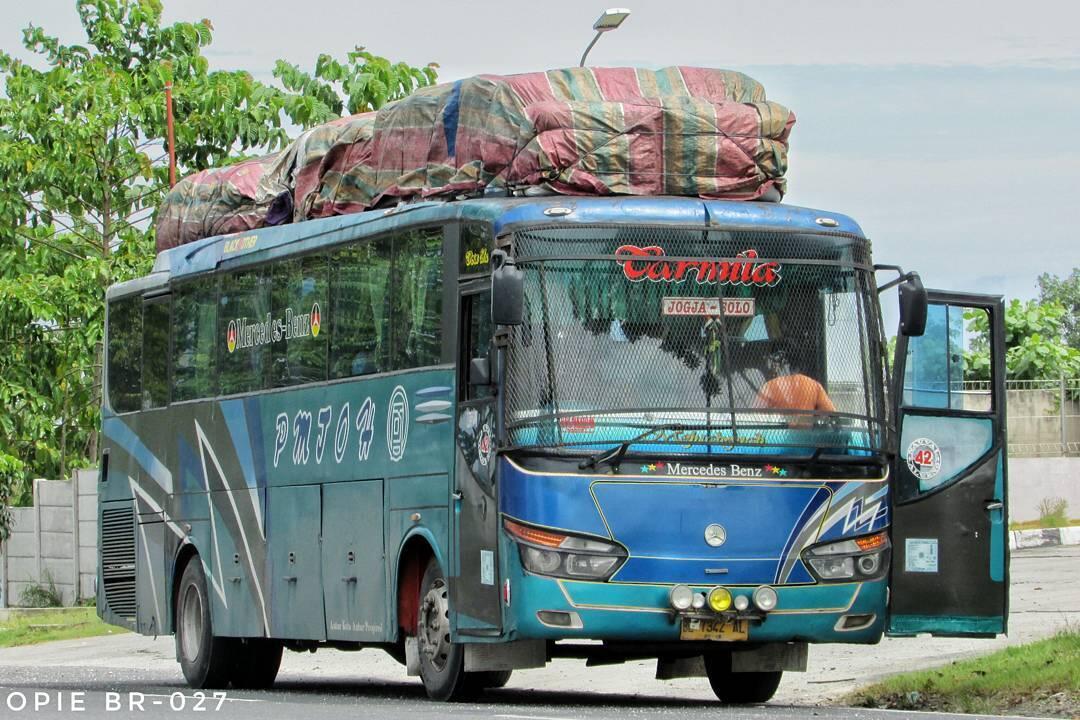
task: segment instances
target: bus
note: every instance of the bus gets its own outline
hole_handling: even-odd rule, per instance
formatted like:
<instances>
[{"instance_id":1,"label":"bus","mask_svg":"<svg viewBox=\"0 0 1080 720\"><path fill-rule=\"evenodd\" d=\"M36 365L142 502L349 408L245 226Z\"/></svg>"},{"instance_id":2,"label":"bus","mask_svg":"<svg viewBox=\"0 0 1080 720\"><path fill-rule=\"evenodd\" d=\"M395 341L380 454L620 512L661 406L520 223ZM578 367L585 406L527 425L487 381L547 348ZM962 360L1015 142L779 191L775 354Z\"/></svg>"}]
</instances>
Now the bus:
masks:
<instances>
[{"instance_id":1,"label":"bus","mask_svg":"<svg viewBox=\"0 0 1080 720\"><path fill-rule=\"evenodd\" d=\"M991 637L1006 631L1008 578L1002 298L925 289L916 273L872 263L870 242L855 221L841 214L766 202L733 202L680 197L569 197L548 195L423 202L205 239L160 253L150 274L109 288L100 469L98 613L105 621L149 635L174 634L182 673L192 688L266 688L274 682L284 650L381 648L398 660L439 701L506 684L512 672L568 657L599 664L656 658L658 678L705 677L721 702L762 702L774 696L783 672L806 670L810 643L876 644L885 634ZM992 381L979 391L964 390L964 355L981 347L992 359ZM980 315L990 335L970 336Z\"/></svg>"}]
</instances>

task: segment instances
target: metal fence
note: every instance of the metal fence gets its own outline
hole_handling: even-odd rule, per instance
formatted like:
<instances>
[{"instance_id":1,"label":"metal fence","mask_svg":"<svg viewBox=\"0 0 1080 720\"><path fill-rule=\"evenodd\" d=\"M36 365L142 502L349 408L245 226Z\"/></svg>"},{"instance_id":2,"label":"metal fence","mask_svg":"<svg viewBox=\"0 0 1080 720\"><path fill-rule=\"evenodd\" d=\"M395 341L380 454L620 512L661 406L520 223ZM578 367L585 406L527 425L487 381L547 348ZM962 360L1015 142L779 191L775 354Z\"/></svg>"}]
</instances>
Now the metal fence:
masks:
<instances>
[{"instance_id":1,"label":"metal fence","mask_svg":"<svg viewBox=\"0 0 1080 720\"><path fill-rule=\"evenodd\" d=\"M1007 380L1007 422L1009 454L1014 457L1039 457L1080 456L1080 378L1061 378L1052 380ZM976 397L989 389L986 382L964 382L964 392Z\"/></svg>"}]
</instances>

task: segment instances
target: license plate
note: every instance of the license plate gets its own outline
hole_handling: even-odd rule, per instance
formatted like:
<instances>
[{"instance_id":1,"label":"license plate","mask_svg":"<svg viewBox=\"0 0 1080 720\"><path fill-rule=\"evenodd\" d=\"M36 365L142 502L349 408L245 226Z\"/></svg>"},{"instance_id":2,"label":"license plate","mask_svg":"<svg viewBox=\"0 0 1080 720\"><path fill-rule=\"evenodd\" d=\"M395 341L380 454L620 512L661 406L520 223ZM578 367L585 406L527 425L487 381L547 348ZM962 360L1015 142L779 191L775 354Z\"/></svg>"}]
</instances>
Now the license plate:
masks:
<instances>
[{"instance_id":1,"label":"license plate","mask_svg":"<svg viewBox=\"0 0 1080 720\"><path fill-rule=\"evenodd\" d=\"M681 629L680 639L685 640L734 641L747 641L749 620L725 619L720 619L683 619Z\"/></svg>"}]
</instances>

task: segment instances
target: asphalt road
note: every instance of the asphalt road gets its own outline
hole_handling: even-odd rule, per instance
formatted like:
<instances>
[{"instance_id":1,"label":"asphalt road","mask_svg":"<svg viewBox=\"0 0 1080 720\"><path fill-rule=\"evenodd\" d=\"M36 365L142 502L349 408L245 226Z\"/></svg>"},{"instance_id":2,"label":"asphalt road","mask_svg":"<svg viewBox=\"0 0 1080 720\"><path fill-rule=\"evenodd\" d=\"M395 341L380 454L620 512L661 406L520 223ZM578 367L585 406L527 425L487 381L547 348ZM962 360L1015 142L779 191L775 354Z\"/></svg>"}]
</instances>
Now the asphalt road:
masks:
<instances>
[{"instance_id":1,"label":"asphalt road","mask_svg":"<svg viewBox=\"0 0 1080 720\"><path fill-rule=\"evenodd\" d=\"M836 645L811 647L809 673L787 674L774 701L766 706L739 708L720 706L703 678L665 682L654 680L655 663L641 662L585 669L580 661L558 660L543 669L516 672L506 689L491 691L473 703L447 705L428 702L417 679L406 677L403 668L380 651L287 653L276 688L271 692L229 691L223 700L210 694L202 698L185 687L174 657L172 638L146 638L130 634L0 650L0 717L60 718L70 716L74 700L85 718L145 717L163 718L197 714L268 720L477 718L512 720L624 719L637 717L698 716L741 718L896 718L913 714L834 707L827 705L851 689L883 675L945 663L1051 634L1061 626L1080 623L1080 547L1025 550L1013 554L1010 635L993 640L889 639L870 647ZM924 714L919 717L974 717Z\"/></svg>"}]
</instances>

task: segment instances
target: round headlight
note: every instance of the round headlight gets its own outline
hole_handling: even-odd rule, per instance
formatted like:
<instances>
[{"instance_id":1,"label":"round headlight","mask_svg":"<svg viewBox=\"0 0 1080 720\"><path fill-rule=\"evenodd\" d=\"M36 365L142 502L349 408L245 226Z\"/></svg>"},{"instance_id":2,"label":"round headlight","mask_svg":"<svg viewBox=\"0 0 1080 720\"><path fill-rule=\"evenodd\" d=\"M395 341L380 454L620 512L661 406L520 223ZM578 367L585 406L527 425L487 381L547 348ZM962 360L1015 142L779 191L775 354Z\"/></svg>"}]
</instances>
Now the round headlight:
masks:
<instances>
[{"instance_id":1,"label":"round headlight","mask_svg":"<svg viewBox=\"0 0 1080 720\"><path fill-rule=\"evenodd\" d=\"M745 595L741 595L734 598L734 606L737 610L741 611L745 611L749 606L750 599Z\"/></svg>"},{"instance_id":2,"label":"round headlight","mask_svg":"<svg viewBox=\"0 0 1080 720\"><path fill-rule=\"evenodd\" d=\"M723 612L729 609L732 604L732 595L726 588L720 587L715 587L709 592L708 601L710 608L716 612Z\"/></svg>"},{"instance_id":3,"label":"round headlight","mask_svg":"<svg viewBox=\"0 0 1080 720\"><path fill-rule=\"evenodd\" d=\"M691 607L694 599L694 594L689 586L680 584L672 587L669 596L669 601L672 607L677 610L685 610Z\"/></svg>"},{"instance_id":4,"label":"round headlight","mask_svg":"<svg viewBox=\"0 0 1080 720\"><path fill-rule=\"evenodd\" d=\"M771 586L763 585L755 589L753 593L753 601L756 607L764 611L770 611L776 607L778 599L776 591Z\"/></svg>"},{"instance_id":5,"label":"round headlight","mask_svg":"<svg viewBox=\"0 0 1080 720\"><path fill-rule=\"evenodd\" d=\"M702 593L695 593L693 599L692 607L696 609L701 609L705 607L706 603L706 596Z\"/></svg>"}]
</instances>

